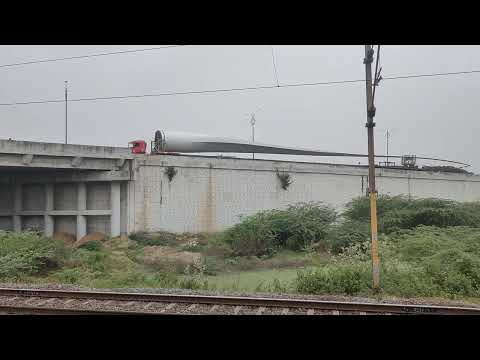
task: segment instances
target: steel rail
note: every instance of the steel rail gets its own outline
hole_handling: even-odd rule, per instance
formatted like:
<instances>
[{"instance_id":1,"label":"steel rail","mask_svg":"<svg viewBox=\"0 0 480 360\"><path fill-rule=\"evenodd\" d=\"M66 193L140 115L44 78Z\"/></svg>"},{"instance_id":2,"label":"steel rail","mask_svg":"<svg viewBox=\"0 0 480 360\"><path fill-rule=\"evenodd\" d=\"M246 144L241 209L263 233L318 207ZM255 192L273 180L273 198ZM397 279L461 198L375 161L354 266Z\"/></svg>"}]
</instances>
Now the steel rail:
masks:
<instances>
[{"instance_id":1,"label":"steel rail","mask_svg":"<svg viewBox=\"0 0 480 360\"><path fill-rule=\"evenodd\" d=\"M40 297L47 298L89 299L98 300L129 301L181 303L235 306L243 306L285 308L296 308L345 311L355 311L375 313L410 314L433 314L442 315L453 314L480 315L480 308L448 306L375 303L328 301L304 299L225 296L165 294L139 293L115 292L83 291L49 290L41 289L24 289L0 288L0 296Z\"/></svg>"},{"instance_id":2,"label":"steel rail","mask_svg":"<svg viewBox=\"0 0 480 360\"><path fill-rule=\"evenodd\" d=\"M38 307L32 306L12 306L0 305L0 314L13 314L36 315L163 315L157 313L147 312L129 311L98 310L75 309L59 308Z\"/></svg>"}]
</instances>

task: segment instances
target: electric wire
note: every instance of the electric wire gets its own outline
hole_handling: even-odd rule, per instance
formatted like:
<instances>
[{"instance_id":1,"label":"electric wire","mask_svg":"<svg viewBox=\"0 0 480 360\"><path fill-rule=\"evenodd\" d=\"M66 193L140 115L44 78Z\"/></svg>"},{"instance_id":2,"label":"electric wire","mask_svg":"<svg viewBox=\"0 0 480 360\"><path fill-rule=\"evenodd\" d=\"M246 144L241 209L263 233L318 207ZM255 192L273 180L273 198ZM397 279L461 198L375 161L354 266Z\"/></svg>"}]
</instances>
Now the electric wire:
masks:
<instances>
[{"instance_id":1,"label":"electric wire","mask_svg":"<svg viewBox=\"0 0 480 360\"><path fill-rule=\"evenodd\" d=\"M355 80L325 81L321 82L281 84L277 85L269 85L245 87L231 88L200 90L179 91L133 95L111 96L99 97L75 98L67 100L70 102L95 101L102 100L117 100L133 98L158 97L165 96L187 95L200 94L222 93L263 90L279 88L302 87L312 86L331 85L355 83L365 82L365 79L357 79ZM416 74L399 76L383 77L382 80L393 80L408 79L426 77L445 76L480 73L480 70L473 70L469 71L465 71L438 73L422 74ZM33 100L20 102L6 103L0 103L0 106L11 106L18 105L39 104L64 102L63 98L53 100Z\"/></svg>"},{"instance_id":2,"label":"electric wire","mask_svg":"<svg viewBox=\"0 0 480 360\"><path fill-rule=\"evenodd\" d=\"M374 81L372 99L372 106L374 105L374 101L375 97L376 88L378 85L378 67L380 55L380 45L378 45L377 48L376 61L375 70Z\"/></svg>"},{"instance_id":3,"label":"electric wire","mask_svg":"<svg viewBox=\"0 0 480 360\"><path fill-rule=\"evenodd\" d=\"M67 57L59 58L46 59L34 60L23 62L7 64L0 64L0 68L10 67L17 66L34 64L41 63L63 61L75 59L81 59L85 58L105 56L123 54L141 52L151 51L163 49L186 46L188 45L167 45L169 46L154 47L148 48L127 50L110 52L93 54Z\"/></svg>"}]
</instances>

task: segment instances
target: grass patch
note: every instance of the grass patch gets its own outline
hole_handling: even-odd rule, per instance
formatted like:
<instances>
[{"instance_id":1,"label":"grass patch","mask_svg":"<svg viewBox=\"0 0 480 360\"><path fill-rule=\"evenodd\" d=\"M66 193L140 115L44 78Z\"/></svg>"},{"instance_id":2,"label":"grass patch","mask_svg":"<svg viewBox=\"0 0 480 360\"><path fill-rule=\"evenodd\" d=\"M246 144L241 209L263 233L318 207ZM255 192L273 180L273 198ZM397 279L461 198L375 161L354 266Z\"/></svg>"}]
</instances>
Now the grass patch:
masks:
<instances>
[{"instance_id":1,"label":"grass patch","mask_svg":"<svg viewBox=\"0 0 480 360\"><path fill-rule=\"evenodd\" d=\"M222 291L234 291L257 292L292 292L294 289L292 284L297 275L297 269L270 269L266 270L246 271L223 274L215 276L209 276L206 278L210 288Z\"/></svg>"},{"instance_id":2,"label":"grass patch","mask_svg":"<svg viewBox=\"0 0 480 360\"><path fill-rule=\"evenodd\" d=\"M437 296L451 298L480 296L480 228L458 227L443 228L432 226L420 226L415 229L392 235L391 237L381 236L379 242L379 250L381 262L381 285L384 293L406 297L419 296ZM333 258L331 263L315 270L300 271L296 280L296 290L301 293L326 294L335 293L353 295L358 294L371 295L371 274L370 241L348 247L342 254Z\"/></svg>"},{"instance_id":3,"label":"grass patch","mask_svg":"<svg viewBox=\"0 0 480 360\"><path fill-rule=\"evenodd\" d=\"M145 246L173 246L177 245L176 235L172 233L166 232L157 232L153 233L141 232L130 233L129 238L135 241L139 244Z\"/></svg>"}]
</instances>

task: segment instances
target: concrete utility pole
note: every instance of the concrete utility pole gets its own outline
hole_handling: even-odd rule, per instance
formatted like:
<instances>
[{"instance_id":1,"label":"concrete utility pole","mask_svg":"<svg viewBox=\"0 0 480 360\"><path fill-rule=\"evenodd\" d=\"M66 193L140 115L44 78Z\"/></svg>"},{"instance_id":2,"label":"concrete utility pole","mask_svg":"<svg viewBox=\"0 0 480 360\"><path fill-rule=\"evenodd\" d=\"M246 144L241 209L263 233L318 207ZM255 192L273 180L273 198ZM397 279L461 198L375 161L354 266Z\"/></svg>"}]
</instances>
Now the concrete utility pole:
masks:
<instances>
[{"instance_id":1,"label":"concrete utility pole","mask_svg":"<svg viewBox=\"0 0 480 360\"><path fill-rule=\"evenodd\" d=\"M68 142L68 117L67 112L68 94L68 81L65 81L65 144L69 143Z\"/></svg>"},{"instance_id":2,"label":"concrete utility pole","mask_svg":"<svg viewBox=\"0 0 480 360\"><path fill-rule=\"evenodd\" d=\"M380 277L377 235L377 213L376 204L377 192L375 186L375 173L374 150L374 132L373 132L375 124L373 120L375 113L372 80L372 72L371 65L373 61L373 57L374 51L372 45L365 45L365 56L364 60L366 76L366 92L367 114L367 121L366 125L367 129L368 139L369 187L370 206L371 228L371 245L373 286L374 292L379 290Z\"/></svg>"}]
</instances>

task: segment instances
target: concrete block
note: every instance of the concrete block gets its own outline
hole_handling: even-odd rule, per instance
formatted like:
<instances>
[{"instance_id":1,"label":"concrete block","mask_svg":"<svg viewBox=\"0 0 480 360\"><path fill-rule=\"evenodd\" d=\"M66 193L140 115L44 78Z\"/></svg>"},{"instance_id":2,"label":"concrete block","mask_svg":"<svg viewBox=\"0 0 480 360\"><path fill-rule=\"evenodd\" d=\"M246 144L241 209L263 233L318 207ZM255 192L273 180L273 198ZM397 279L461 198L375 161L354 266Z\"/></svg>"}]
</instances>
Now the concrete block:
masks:
<instances>
[{"instance_id":1,"label":"concrete block","mask_svg":"<svg viewBox=\"0 0 480 360\"><path fill-rule=\"evenodd\" d=\"M0 217L0 230L7 231L12 231L13 229L13 218L11 217Z\"/></svg>"},{"instance_id":2,"label":"concrete block","mask_svg":"<svg viewBox=\"0 0 480 360\"><path fill-rule=\"evenodd\" d=\"M24 184L23 189L22 202L23 200L22 210L31 211L38 211L45 210L45 188L43 184Z\"/></svg>"},{"instance_id":3,"label":"concrete block","mask_svg":"<svg viewBox=\"0 0 480 360\"><path fill-rule=\"evenodd\" d=\"M75 235L76 237L76 216L57 216L55 217L54 228L54 232L63 232Z\"/></svg>"},{"instance_id":4,"label":"concrete block","mask_svg":"<svg viewBox=\"0 0 480 360\"><path fill-rule=\"evenodd\" d=\"M13 203L13 188L10 184L6 183L7 184L0 184L0 212L4 212L13 211L14 206Z\"/></svg>"},{"instance_id":5,"label":"concrete block","mask_svg":"<svg viewBox=\"0 0 480 360\"><path fill-rule=\"evenodd\" d=\"M54 204L55 210L77 210L77 187L76 183L61 183L55 184L54 199Z\"/></svg>"},{"instance_id":6,"label":"concrete block","mask_svg":"<svg viewBox=\"0 0 480 360\"><path fill-rule=\"evenodd\" d=\"M23 231L43 231L44 229L44 220L43 216L23 216L22 218L22 222L21 226Z\"/></svg>"},{"instance_id":7,"label":"concrete block","mask_svg":"<svg viewBox=\"0 0 480 360\"><path fill-rule=\"evenodd\" d=\"M93 182L87 184L87 188L86 205L88 210L105 210L110 209L110 182Z\"/></svg>"},{"instance_id":8,"label":"concrete block","mask_svg":"<svg viewBox=\"0 0 480 360\"><path fill-rule=\"evenodd\" d=\"M106 234L108 236L110 236L110 216L87 216L87 233L89 234L94 232L98 232Z\"/></svg>"}]
</instances>

